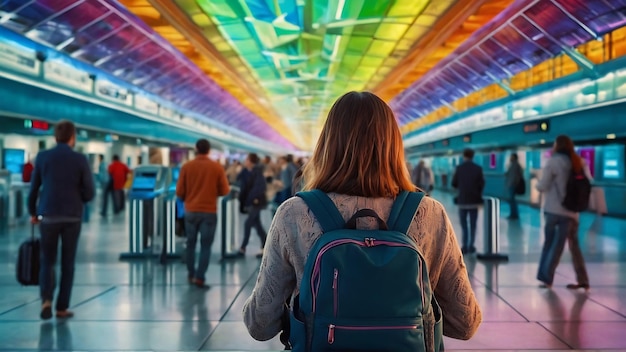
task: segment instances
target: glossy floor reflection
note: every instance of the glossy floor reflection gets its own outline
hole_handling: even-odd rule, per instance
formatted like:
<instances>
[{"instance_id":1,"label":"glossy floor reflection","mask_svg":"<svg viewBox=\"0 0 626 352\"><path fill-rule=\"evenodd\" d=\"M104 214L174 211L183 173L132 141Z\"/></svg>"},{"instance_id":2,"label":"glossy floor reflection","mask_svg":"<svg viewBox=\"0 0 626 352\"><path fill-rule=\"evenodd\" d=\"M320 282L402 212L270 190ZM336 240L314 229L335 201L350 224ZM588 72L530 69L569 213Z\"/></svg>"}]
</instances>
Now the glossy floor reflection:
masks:
<instances>
[{"instance_id":1,"label":"glossy floor reflection","mask_svg":"<svg viewBox=\"0 0 626 352\"><path fill-rule=\"evenodd\" d=\"M282 346L277 338L267 342L258 342L249 337L242 322L241 309L253 287L259 262L253 255L260 244L254 234L249 248L251 254L245 259L220 263L220 239L216 240L207 279L212 288L204 290L188 286L185 266L178 259L161 266L156 260L118 261L119 254L127 250L128 242L125 216L105 218L94 216L84 228L81 236L71 308L76 314L75 318L66 321L54 319L45 323L39 320L40 301L37 287L20 287L15 280L15 262L18 246L30 233L27 225L0 230L0 263L5 269L0 272L0 351L230 351L281 350ZM484 321L474 338L466 342L446 338L446 351L626 351L626 221L583 214L581 221L581 242L593 288L588 292L567 290L564 286L575 278L568 250L563 255L552 290L538 289L535 277L542 241L542 216L537 209L521 206L521 220L514 222L501 219L501 251L509 255L509 262L493 263L479 261L473 256L466 256L469 274L484 315ZM459 232L457 211L449 194L436 192L434 196L446 206L455 228ZM476 241L480 253L483 246L481 237ZM508 207L504 202L501 213L506 216ZM270 220L268 211L264 219L267 228ZM482 223L477 232L482 234Z\"/></svg>"}]
</instances>

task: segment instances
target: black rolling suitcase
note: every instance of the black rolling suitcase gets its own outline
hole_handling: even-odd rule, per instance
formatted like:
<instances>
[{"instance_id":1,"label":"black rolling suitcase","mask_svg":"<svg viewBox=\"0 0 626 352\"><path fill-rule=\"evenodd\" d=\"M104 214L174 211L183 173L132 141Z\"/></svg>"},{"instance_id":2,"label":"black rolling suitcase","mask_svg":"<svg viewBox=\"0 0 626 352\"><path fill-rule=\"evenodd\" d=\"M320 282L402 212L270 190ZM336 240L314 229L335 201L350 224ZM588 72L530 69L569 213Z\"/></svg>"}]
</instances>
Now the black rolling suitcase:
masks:
<instances>
[{"instance_id":1,"label":"black rolling suitcase","mask_svg":"<svg viewBox=\"0 0 626 352\"><path fill-rule=\"evenodd\" d=\"M34 229L35 225L31 225L31 237L25 241L20 245L16 267L16 277L18 282L23 285L39 285L40 253L40 240L34 236Z\"/></svg>"}]
</instances>

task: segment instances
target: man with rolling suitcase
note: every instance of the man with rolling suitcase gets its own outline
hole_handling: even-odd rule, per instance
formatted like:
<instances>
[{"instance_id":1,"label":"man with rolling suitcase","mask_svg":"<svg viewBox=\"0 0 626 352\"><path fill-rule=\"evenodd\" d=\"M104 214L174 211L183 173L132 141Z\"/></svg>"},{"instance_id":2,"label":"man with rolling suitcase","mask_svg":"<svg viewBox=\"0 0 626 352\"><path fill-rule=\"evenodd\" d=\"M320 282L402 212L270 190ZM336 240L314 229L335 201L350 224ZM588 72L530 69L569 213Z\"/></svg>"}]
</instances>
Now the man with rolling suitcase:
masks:
<instances>
[{"instance_id":1,"label":"man with rolling suitcase","mask_svg":"<svg viewBox=\"0 0 626 352\"><path fill-rule=\"evenodd\" d=\"M32 224L40 223L40 260L39 283L42 302L41 318L45 320L52 318L52 303L55 287L55 266L58 249L58 242L61 241L61 265L60 286L55 308L57 318L70 318L74 314L68 310L73 282L75 259L83 212L84 204L92 200L95 192L93 177L87 160L85 156L72 150L76 140L76 129L71 121L61 121L56 124L54 132L57 145L53 148L42 152L38 155L34 169L28 203Z\"/></svg>"}]
</instances>

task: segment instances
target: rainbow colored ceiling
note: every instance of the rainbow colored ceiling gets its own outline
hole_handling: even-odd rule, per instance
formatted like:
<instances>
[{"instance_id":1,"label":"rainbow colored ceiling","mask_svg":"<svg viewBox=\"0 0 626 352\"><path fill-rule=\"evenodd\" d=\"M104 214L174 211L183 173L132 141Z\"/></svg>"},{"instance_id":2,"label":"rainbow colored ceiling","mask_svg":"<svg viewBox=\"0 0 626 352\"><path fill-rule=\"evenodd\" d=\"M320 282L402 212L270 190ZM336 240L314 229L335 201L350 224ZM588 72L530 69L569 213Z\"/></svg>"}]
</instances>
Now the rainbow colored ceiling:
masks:
<instances>
[{"instance_id":1,"label":"rainbow colored ceiling","mask_svg":"<svg viewBox=\"0 0 626 352\"><path fill-rule=\"evenodd\" d=\"M402 80L390 79L390 75L399 70L412 71L421 61L413 59L407 63L407 57L415 52L416 45L422 43L421 50L433 54L441 47L447 53L478 28L506 7L511 1L476 1L460 4L452 0L369 1L365 0L252 0L244 1L222 0L122 0L124 5L177 47L243 104L301 149L310 150L314 144L327 111L337 97L350 90L379 90L388 100L411 83ZM437 62L431 54L422 58L430 60L431 67ZM433 34L443 30L447 37L435 38ZM470 16L472 25L463 27ZM454 38L454 42L444 43L445 38ZM217 72L210 72L210 67L215 67ZM438 21L445 16L445 24Z\"/></svg>"},{"instance_id":2,"label":"rainbow colored ceiling","mask_svg":"<svg viewBox=\"0 0 626 352\"><path fill-rule=\"evenodd\" d=\"M577 48L584 43L601 40L602 36L626 25L626 1L619 0L344 0L0 0L0 25L74 59L82 61L141 90L157 96L176 108L192 112L203 122L220 126L285 149L312 150L328 109L337 97L350 90L371 90L387 100L394 110L404 133L419 130L451 115L437 112L442 109L453 111L456 101L495 85L503 95L515 95L519 91L509 82L515 75L553 58L565 57L586 74L594 75L594 64Z\"/></svg>"}]
</instances>

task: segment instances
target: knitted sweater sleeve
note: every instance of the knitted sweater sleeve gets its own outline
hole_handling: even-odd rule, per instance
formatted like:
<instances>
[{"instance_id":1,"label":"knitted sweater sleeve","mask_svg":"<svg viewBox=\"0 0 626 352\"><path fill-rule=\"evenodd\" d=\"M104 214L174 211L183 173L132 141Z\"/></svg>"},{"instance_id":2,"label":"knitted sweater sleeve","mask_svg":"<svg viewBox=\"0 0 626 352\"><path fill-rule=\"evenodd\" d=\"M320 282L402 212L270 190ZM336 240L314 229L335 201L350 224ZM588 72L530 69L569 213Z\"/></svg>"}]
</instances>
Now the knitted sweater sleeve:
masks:
<instances>
[{"instance_id":1,"label":"knitted sweater sleeve","mask_svg":"<svg viewBox=\"0 0 626 352\"><path fill-rule=\"evenodd\" d=\"M289 258L292 245L285 242L291 237L286 235L293 225L289 220L293 220L292 208L282 206L278 208L274 219L269 229L264 252L254 290L245 303L243 310L244 322L250 335L256 340L265 341L275 337L283 328L282 319L286 301L290 298L296 286L296 275Z\"/></svg>"},{"instance_id":2,"label":"knitted sweater sleeve","mask_svg":"<svg viewBox=\"0 0 626 352\"><path fill-rule=\"evenodd\" d=\"M453 338L466 340L472 337L480 325L482 318L482 314L469 281L468 273L451 223L442 205L438 202L431 199L425 200L431 204L420 208L410 231L416 238L418 245L422 250L429 269L429 277L434 294L443 312L443 319L444 335Z\"/></svg>"}]
</instances>

